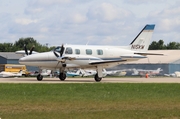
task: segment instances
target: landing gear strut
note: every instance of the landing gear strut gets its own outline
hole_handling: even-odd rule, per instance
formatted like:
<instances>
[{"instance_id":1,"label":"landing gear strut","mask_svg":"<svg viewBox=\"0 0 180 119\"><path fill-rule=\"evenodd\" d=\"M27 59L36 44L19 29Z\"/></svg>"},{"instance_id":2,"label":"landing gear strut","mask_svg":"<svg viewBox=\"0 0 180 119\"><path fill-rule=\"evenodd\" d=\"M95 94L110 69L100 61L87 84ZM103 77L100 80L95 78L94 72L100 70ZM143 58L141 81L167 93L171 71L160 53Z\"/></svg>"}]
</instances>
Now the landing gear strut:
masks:
<instances>
[{"instance_id":1,"label":"landing gear strut","mask_svg":"<svg viewBox=\"0 0 180 119\"><path fill-rule=\"evenodd\" d=\"M101 66L97 66L97 72L95 76L94 77L94 78L96 82L100 82L101 81L103 76L102 71L103 67Z\"/></svg>"},{"instance_id":2,"label":"landing gear strut","mask_svg":"<svg viewBox=\"0 0 180 119\"><path fill-rule=\"evenodd\" d=\"M42 81L43 77L41 74L38 74L37 76L37 80L40 81Z\"/></svg>"}]
</instances>

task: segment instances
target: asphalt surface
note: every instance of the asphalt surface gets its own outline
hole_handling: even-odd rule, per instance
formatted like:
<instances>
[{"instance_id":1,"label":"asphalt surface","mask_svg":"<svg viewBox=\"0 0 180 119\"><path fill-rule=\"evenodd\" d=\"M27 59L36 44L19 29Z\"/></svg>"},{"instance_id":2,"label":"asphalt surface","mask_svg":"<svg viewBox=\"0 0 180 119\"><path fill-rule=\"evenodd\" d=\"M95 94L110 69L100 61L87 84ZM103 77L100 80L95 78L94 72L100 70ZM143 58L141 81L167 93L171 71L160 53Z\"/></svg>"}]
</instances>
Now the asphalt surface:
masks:
<instances>
[{"instance_id":1,"label":"asphalt surface","mask_svg":"<svg viewBox=\"0 0 180 119\"><path fill-rule=\"evenodd\" d=\"M95 82L94 78L69 78L69 77L64 81L60 81L59 78L43 78L43 80L42 81L38 81L37 82L36 77L27 78L23 77L17 77L13 78L0 78L0 83L98 83L96 82ZM103 78L100 83L180 83L180 78L167 77L155 78L128 78L124 77L126 78Z\"/></svg>"}]
</instances>

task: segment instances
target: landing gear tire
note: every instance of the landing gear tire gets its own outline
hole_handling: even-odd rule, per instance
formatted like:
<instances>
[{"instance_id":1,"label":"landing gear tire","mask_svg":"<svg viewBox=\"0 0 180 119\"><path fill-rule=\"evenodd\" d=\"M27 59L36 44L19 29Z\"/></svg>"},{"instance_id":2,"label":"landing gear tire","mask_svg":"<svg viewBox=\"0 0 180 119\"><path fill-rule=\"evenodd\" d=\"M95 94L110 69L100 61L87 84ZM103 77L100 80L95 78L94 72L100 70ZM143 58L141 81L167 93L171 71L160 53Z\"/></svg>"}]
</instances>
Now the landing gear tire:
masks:
<instances>
[{"instance_id":1,"label":"landing gear tire","mask_svg":"<svg viewBox=\"0 0 180 119\"><path fill-rule=\"evenodd\" d=\"M43 77L41 74L38 74L37 76L37 80L40 81L42 81Z\"/></svg>"},{"instance_id":2,"label":"landing gear tire","mask_svg":"<svg viewBox=\"0 0 180 119\"><path fill-rule=\"evenodd\" d=\"M97 73L94 77L94 78L96 82L99 82L103 79L99 77L98 76L98 75Z\"/></svg>"},{"instance_id":3,"label":"landing gear tire","mask_svg":"<svg viewBox=\"0 0 180 119\"><path fill-rule=\"evenodd\" d=\"M60 73L59 78L62 82L63 81L66 79L66 74L64 73Z\"/></svg>"}]
</instances>

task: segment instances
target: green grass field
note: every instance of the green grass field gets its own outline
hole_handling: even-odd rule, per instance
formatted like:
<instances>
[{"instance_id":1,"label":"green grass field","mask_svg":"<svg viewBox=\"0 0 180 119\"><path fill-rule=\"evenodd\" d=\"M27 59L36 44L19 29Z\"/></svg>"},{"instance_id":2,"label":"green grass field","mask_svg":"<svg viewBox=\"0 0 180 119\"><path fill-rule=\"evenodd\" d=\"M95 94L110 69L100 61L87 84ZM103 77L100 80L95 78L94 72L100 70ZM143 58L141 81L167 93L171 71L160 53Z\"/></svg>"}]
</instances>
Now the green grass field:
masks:
<instances>
[{"instance_id":1,"label":"green grass field","mask_svg":"<svg viewBox=\"0 0 180 119\"><path fill-rule=\"evenodd\" d=\"M78 84L72 83L74 84L0 84L0 118L3 119L68 119L125 119L123 118L132 119L161 119L159 118L168 119L176 119L180 118L180 84L149 84L115 83L92 83Z\"/></svg>"}]
</instances>

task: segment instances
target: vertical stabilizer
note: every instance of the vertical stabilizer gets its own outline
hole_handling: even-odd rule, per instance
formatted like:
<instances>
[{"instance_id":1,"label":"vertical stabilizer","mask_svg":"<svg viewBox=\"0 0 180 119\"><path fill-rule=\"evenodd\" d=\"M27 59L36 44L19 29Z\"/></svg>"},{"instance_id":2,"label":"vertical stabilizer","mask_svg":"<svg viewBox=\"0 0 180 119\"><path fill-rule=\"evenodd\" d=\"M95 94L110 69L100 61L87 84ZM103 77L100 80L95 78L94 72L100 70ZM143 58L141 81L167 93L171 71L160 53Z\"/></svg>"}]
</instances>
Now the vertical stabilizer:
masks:
<instances>
[{"instance_id":1,"label":"vertical stabilizer","mask_svg":"<svg viewBox=\"0 0 180 119\"><path fill-rule=\"evenodd\" d=\"M151 25L147 24L135 38L131 43L130 45L130 49L133 50L137 51L146 52L148 50L152 36L155 26L154 24Z\"/></svg>"}]
</instances>

